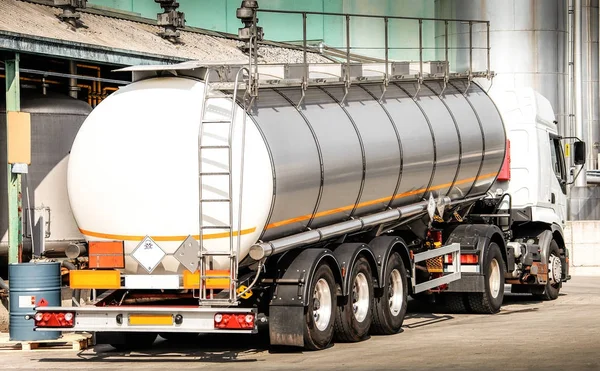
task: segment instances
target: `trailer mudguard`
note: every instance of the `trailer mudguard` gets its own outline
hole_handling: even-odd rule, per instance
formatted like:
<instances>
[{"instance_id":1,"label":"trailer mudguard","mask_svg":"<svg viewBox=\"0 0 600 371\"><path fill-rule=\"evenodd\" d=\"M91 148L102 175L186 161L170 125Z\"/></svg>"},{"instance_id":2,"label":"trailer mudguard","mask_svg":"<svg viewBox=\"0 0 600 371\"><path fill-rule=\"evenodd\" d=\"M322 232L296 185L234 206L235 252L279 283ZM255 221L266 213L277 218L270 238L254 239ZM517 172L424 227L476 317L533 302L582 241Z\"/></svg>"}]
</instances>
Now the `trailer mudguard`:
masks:
<instances>
[{"instance_id":1,"label":"trailer mudguard","mask_svg":"<svg viewBox=\"0 0 600 371\"><path fill-rule=\"evenodd\" d=\"M285 258L279 261L283 264L276 268L283 273L280 278L274 279L274 290L269 306L269 325L270 341L271 345L293 346L304 347L304 334L305 308L308 304L309 287L314 273L321 262L327 262L331 268L336 282L336 291L340 294L342 279L338 263L332 252L326 248L309 248L302 251L290 261L288 267Z\"/></svg>"},{"instance_id":2,"label":"trailer mudguard","mask_svg":"<svg viewBox=\"0 0 600 371\"><path fill-rule=\"evenodd\" d=\"M479 254L479 273L462 273L460 280L449 283L447 292L485 292L485 287L483 269L484 252L492 242L496 242L499 246L506 265L512 264L512 267L507 267L507 270L511 268L514 269L514 258L510 259L506 246L502 232L497 226L484 224L459 224L443 230L444 244L460 243L461 247L461 253Z\"/></svg>"},{"instance_id":3,"label":"trailer mudguard","mask_svg":"<svg viewBox=\"0 0 600 371\"><path fill-rule=\"evenodd\" d=\"M408 275L410 276L412 272L412 267L409 250L404 240L397 236L380 236L373 239L369 244L370 247L375 257L377 264L378 284L375 288L382 288L385 281L384 278L389 273L386 272L387 266L386 262L388 261L389 257L393 252L397 252L401 256Z\"/></svg>"},{"instance_id":4,"label":"trailer mudguard","mask_svg":"<svg viewBox=\"0 0 600 371\"><path fill-rule=\"evenodd\" d=\"M375 257L369 245L362 243L343 243L336 246L329 246L333 251L333 253L339 264L342 278L341 292L342 296L350 295L351 289L351 271L355 262L359 255L364 255L369 262L372 268L372 272L374 280L374 287L379 287L379 266L377 265Z\"/></svg>"}]
</instances>

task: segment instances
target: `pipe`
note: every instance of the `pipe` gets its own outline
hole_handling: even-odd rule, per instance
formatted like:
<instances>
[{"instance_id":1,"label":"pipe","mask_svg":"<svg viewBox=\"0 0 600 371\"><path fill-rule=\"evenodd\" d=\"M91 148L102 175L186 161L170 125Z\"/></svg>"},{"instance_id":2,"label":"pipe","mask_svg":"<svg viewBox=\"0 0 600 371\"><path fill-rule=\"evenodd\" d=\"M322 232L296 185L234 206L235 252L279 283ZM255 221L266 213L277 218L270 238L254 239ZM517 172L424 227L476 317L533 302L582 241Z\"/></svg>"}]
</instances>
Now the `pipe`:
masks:
<instances>
[{"instance_id":1,"label":"pipe","mask_svg":"<svg viewBox=\"0 0 600 371\"><path fill-rule=\"evenodd\" d=\"M341 236L345 234L357 232L368 227L390 222L422 213L427 210L428 201L423 201L419 203L381 212L363 217L308 231L268 242L254 244L250 249L249 254L252 259L259 261L266 257L287 251L297 247L319 242L327 239ZM444 198L444 204L450 203L450 199L448 197Z\"/></svg>"},{"instance_id":2,"label":"pipe","mask_svg":"<svg viewBox=\"0 0 600 371\"><path fill-rule=\"evenodd\" d=\"M92 90L92 86L83 84L78 84L79 89L80 88L84 88L88 90L87 99L88 104L91 106L92 106L92 97L93 95Z\"/></svg>"},{"instance_id":3,"label":"pipe","mask_svg":"<svg viewBox=\"0 0 600 371\"><path fill-rule=\"evenodd\" d=\"M101 68L97 66L82 64L75 65L79 68L89 69L97 71L97 75L98 81L92 81L92 97L90 105L94 107L99 104L101 100L100 95L102 91L101 86ZM89 94L88 99L89 101Z\"/></svg>"},{"instance_id":4,"label":"pipe","mask_svg":"<svg viewBox=\"0 0 600 371\"><path fill-rule=\"evenodd\" d=\"M78 92L77 79L73 77L72 77L70 78L69 79L69 94L72 98L77 99L78 97ZM71 60L70 62L69 60L69 72L72 76L77 74L77 65L75 61Z\"/></svg>"},{"instance_id":5,"label":"pipe","mask_svg":"<svg viewBox=\"0 0 600 371\"><path fill-rule=\"evenodd\" d=\"M0 289L2 289L8 292L9 291L9 287L7 283L0 277Z\"/></svg>"},{"instance_id":6,"label":"pipe","mask_svg":"<svg viewBox=\"0 0 600 371\"><path fill-rule=\"evenodd\" d=\"M66 260L63 260L61 263L62 266L66 268L70 271L73 270L77 270L77 267L72 263Z\"/></svg>"},{"instance_id":7,"label":"pipe","mask_svg":"<svg viewBox=\"0 0 600 371\"><path fill-rule=\"evenodd\" d=\"M581 0L574 0L574 74L574 93L575 117L575 136L579 138L584 138L583 114L582 97L582 7ZM575 186L579 187L583 187L587 185L586 175L583 171L575 181ZM580 168L576 166L574 173L577 174L580 170Z\"/></svg>"}]
</instances>

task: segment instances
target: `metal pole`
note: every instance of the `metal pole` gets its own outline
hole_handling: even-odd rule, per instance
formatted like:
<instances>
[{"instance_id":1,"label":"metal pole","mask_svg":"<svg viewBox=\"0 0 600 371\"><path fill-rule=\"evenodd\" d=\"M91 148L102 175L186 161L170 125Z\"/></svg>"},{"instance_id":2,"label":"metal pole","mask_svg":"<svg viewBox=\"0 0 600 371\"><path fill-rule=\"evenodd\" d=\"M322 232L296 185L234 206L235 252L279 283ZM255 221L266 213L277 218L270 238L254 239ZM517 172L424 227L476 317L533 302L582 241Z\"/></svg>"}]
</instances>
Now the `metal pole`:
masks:
<instances>
[{"instance_id":1,"label":"metal pole","mask_svg":"<svg viewBox=\"0 0 600 371\"><path fill-rule=\"evenodd\" d=\"M303 83L306 83L308 80L308 74L307 53L307 15L306 13L302 13L303 25L303 59L304 79Z\"/></svg>"},{"instance_id":2,"label":"metal pole","mask_svg":"<svg viewBox=\"0 0 600 371\"><path fill-rule=\"evenodd\" d=\"M419 58L420 66L419 79L421 79L423 75L423 29L422 24L423 26L423 20L419 18Z\"/></svg>"},{"instance_id":3,"label":"metal pole","mask_svg":"<svg viewBox=\"0 0 600 371\"><path fill-rule=\"evenodd\" d=\"M582 99L582 15L582 7L581 0L575 0L574 19L574 89L575 121L575 136L582 139L584 136L584 129L582 113L583 112ZM587 182L585 171L582 170L575 182L575 186L580 187L585 187ZM580 170L579 165L575 170L574 174L577 174Z\"/></svg>"},{"instance_id":4,"label":"metal pole","mask_svg":"<svg viewBox=\"0 0 600 371\"><path fill-rule=\"evenodd\" d=\"M449 23L446 19L445 24L445 77L447 77L449 73L449 54L448 37L449 27Z\"/></svg>"},{"instance_id":5,"label":"metal pole","mask_svg":"<svg viewBox=\"0 0 600 371\"><path fill-rule=\"evenodd\" d=\"M486 47L487 53L487 69L488 79L491 73L491 58L490 54L491 52L490 33L490 23L489 20L486 24L486 29L487 45L487 49Z\"/></svg>"},{"instance_id":6,"label":"metal pole","mask_svg":"<svg viewBox=\"0 0 600 371\"><path fill-rule=\"evenodd\" d=\"M471 75L473 71L473 36L472 27L473 23L469 21L469 75Z\"/></svg>"},{"instance_id":7,"label":"metal pole","mask_svg":"<svg viewBox=\"0 0 600 371\"><path fill-rule=\"evenodd\" d=\"M350 16L346 14L346 61L347 65L346 74L347 80L349 80L350 74L350 22Z\"/></svg>"},{"instance_id":8,"label":"metal pole","mask_svg":"<svg viewBox=\"0 0 600 371\"><path fill-rule=\"evenodd\" d=\"M8 195L8 240L9 248L8 252L9 258L8 263L20 263L22 260L22 250L23 246L22 231L22 206L21 183L21 174L14 174L12 171L12 165L7 163ZM20 55L16 52L14 60L5 60L6 104L6 111L20 111L20 84L19 67ZM8 123L8 115L7 117L7 125Z\"/></svg>"},{"instance_id":9,"label":"metal pole","mask_svg":"<svg viewBox=\"0 0 600 371\"><path fill-rule=\"evenodd\" d=\"M385 30L384 34L385 40L385 76L386 80L389 75L388 62L389 64L389 32L388 28L389 24L389 20L386 16L384 19Z\"/></svg>"}]
</instances>

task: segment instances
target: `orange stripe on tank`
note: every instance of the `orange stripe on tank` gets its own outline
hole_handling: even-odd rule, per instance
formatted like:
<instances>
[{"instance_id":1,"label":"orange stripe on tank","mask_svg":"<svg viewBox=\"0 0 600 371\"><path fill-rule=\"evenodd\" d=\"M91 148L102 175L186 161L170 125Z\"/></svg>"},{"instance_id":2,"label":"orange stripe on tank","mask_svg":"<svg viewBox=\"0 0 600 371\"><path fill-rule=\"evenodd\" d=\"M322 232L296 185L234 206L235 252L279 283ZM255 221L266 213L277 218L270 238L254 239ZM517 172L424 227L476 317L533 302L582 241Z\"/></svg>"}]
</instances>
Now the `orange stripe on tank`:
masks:
<instances>
[{"instance_id":1,"label":"orange stripe on tank","mask_svg":"<svg viewBox=\"0 0 600 371\"><path fill-rule=\"evenodd\" d=\"M312 218L316 218L330 215L345 211L352 210L355 208L360 208L386 202L397 199L411 196L425 192L428 190L433 191L451 187L453 184L458 185L489 178L496 177L498 173L494 171L494 173L485 174L478 177L473 177L457 181L454 183L447 183L434 186L410 191L399 194L396 195L359 203L355 205L351 205L319 212L314 214L309 214L269 224L265 229L270 229L294 223L308 220Z\"/></svg>"},{"instance_id":2,"label":"orange stripe on tank","mask_svg":"<svg viewBox=\"0 0 600 371\"><path fill-rule=\"evenodd\" d=\"M142 241L146 236L119 235L115 234L109 234L89 231L79 228L80 232L84 235L90 237L94 237L112 240L133 241ZM154 241L177 242L185 240L188 236L150 236ZM216 239L229 237L230 233L228 232L224 232L222 233L204 234L202 239ZM256 227L243 230L239 234L244 235L252 233L256 231ZM234 230L233 235L234 237L238 236L238 232ZM199 240L199 235L195 235L191 237Z\"/></svg>"}]
</instances>

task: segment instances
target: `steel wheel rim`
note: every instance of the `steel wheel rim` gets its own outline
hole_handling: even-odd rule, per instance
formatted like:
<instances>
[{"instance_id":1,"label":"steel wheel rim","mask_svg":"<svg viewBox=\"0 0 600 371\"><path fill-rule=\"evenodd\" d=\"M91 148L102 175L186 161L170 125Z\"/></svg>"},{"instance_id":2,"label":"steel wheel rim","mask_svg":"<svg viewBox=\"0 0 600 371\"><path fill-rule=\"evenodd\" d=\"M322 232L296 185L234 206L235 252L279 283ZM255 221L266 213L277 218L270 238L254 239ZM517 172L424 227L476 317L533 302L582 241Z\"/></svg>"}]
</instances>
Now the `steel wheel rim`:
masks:
<instances>
[{"instance_id":1,"label":"steel wheel rim","mask_svg":"<svg viewBox=\"0 0 600 371\"><path fill-rule=\"evenodd\" d=\"M549 258L548 267L548 277L552 285L556 285L561 281L562 277L562 263L559 257L552 253Z\"/></svg>"},{"instance_id":2,"label":"steel wheel rim","mask_svg":"<svg viewBox=\"0 0 600 371\"><path fill-rule=\"evenodd\" d=\"M390 285L388 289L389 293L389 305L392 316L397 316L400 312L402 307L403 301L403 287L402 278L399 271L395 268L390 274Z\"/></svg>"},{"instance_id":3,"label":"steel wheel rim","mask_svg":"<svg viewBox=\"0 0 600 371\"><path fill-rule=\"evenodd\" d=\"M332 304L331 293L329 285L325 279L321 278L316 283L313 295L313 317L315 325L319 331L323 331L327 328L331 320Z\"/></svg>"},{"instance_id":4,"label":"steel wheel rim","mask_svg":"<svg viewBox=\"0 0 600 371\"><path fill-rule=\"evenodd\" d=\"M489 284L491 296L494 298L498 297L500 291L501 279L501 272L499 264L497 260L493 259L490 264L490 269Z\"/></svg>"},{"instance_id":5,"label":"steel wheel rim","mask_svg":"<svg viewBox=\"0 0 600 371\"><path fill-rule=\"evenodd\" d=\"M358 273L353 282L352 299L353 312L355 317L358 322L364 321L367 316L371 300L369 290L368 282L366 277L363 272Z\"/></svg>"}]
</instances>

